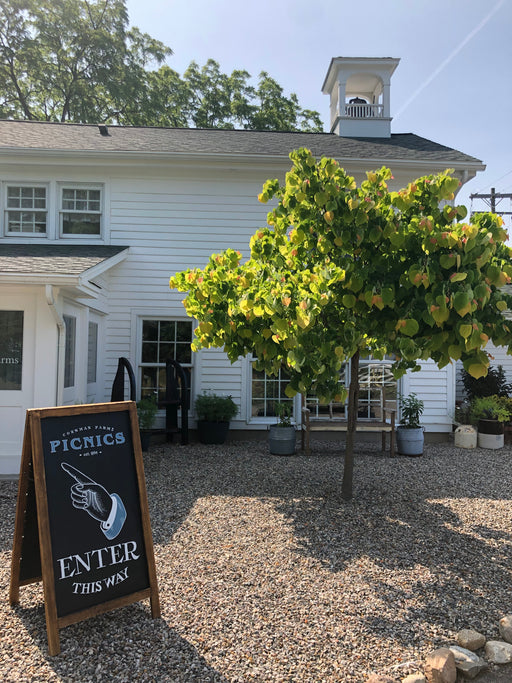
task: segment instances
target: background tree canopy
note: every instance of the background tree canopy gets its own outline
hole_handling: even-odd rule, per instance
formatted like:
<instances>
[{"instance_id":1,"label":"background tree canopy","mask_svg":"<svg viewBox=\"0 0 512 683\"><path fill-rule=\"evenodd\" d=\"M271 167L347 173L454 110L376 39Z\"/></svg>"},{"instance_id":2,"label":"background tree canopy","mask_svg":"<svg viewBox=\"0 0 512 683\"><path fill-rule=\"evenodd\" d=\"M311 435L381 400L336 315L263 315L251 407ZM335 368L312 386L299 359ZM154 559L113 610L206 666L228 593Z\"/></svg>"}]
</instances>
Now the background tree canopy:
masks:
<instances>
[{"instance_id":1,"label":"background tree canopy","mask_svg":"<svg viewBox=\"0 0 512 683\"><path fill-rule=\"evenodd\" d=\"M161 42L129 25L125 0L0 0L0 118L9 118L80 123L110 123L123 125L254 129L322 132L322 123L316 111L302 109L295 94L285 95L280 85L265 72L260 73L256 87L250 84L251 75L245 70L235 70L229 75L221 72L219 64L211 58L202 68L193 61L182 76L163 62L173 51Z\"/></svg>"}]
</instances>

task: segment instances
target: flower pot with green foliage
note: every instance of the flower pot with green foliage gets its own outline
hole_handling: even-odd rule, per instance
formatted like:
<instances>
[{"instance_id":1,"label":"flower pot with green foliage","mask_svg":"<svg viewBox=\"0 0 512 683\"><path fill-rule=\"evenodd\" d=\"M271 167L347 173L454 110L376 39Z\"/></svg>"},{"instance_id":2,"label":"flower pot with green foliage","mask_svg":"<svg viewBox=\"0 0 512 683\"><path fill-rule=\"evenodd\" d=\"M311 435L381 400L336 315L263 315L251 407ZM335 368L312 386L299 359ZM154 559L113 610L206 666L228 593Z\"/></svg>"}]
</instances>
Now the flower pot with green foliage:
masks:
<instances>
[{"instance_id":1,"label":"flower pot with green foliage","mask_svg":"<svg viewBox=\"0 0 512 683\"><path fill-rule=\"evenodd\" d=\"M151 430L153 427L158 409L156 398L153 394L140 399L137 403L137 411L141 444L142 451L147 451L150 444Z\"/></svg>"},{"instance_id":2,"label":"flower pot with green foliage","mask_svg":"<svg viewBox=\"0 0 512 683\"><path fill-rule=\"evenodd\" d=\"M229 429L230 420L236 416L238 412L238 408L230 396L222 396L215 394L205 392L196 398L195 407L197 418L197 429L200 442L204 444L221 444L225 442Z\"/></svg>"},{"instance_id":3,"label":"flower pot with green foliage","mask_svg":"<svg viewBox=\"0 0 512 683\"><path fill-rule=\"evenodd\" d=\"M475 397L471 403L471 414L472 420L478 427L478 443L479 447L491 449L497 449L503 447L504 443L504 424L510 420L510 413L503 403L501 397L495 396L489 396Z\"/></svg>"},{"instance_id":4,"label":"flower pot with green foliage","mask_svg":"<svg viewBox=\"0 0 512 683\"><path fill-rule=\"evenodd\" d=\"M291 455L295 453L296 443L296 435L295 428L291 423L291 406L284 403L276 403L275 410L279 419L277 424L271 425L269 431L269 438L268 440L270 453L277 455Z\"/></svg>"},{"instance_id":5,"label":"flower pot with green foliage","mask_svg":"<svg viewBox=\"0 0 512 683\"><path fill-rule=\"evenodd\" d=\"M419 456L423 454L424 440L424 429L420 424L420 419L424 409L424 403L413 393L406 397L401 396L401 418L400 423L397 427L397 452L402 455Z\"/></svg>"}]
</instances>

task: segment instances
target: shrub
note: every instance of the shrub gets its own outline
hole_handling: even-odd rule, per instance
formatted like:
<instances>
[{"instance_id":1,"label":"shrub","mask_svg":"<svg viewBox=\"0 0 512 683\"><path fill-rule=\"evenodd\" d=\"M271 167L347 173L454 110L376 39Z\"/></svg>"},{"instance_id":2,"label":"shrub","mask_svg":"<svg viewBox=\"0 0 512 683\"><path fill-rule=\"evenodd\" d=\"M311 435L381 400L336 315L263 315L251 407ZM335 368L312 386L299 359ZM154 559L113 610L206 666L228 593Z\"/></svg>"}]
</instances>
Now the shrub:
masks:
<instances>
[{"instance_id":1,"label":"shrub","mask_svg":"<svg viewBox=\"0 0 512 683\"><path fill-rule=\"evenodd\" d=\"M207 393L203 393L196 398L195 409L199 420L214 422L229 422L238 412L238 408L230 396L222 396L215 394Z\"/></svg>"},{"instance_id":2,"label":"shrub","mask_svg":"<svg viewBox=\"0 0 512 683\"><path fill-rule=\"evenodd\" d=\"M140 399L137 403L137 410L139 425L140 429L145 430L151 429L154 423L158 409L155 395L151 395Z\"/></svg>"},{"instance_id":3,"label":"shrub","mask_svg":"<svg viewBox=\"0 0 512 683\"><path fill-rule=\"evenodd\" d=\"M471 414L472 422L476 424L480 419L495 420L502 422L507 422L510 418L509 410L501 405L501 397L495 396L475 397L471 403Z\"/></svg>"},{"instance_id":4,"label":"shrub","mask_svg":"<svg viewBox=\"0 0 512 683\"><path fill-rule=\"evenodd\" d=\"M477 397L497 396L501 397L505 397L512 393L512 385L506 381L506 377L502 364L497 367L489 366L487 376L476 379L469 374L466 370L462 370L462 380L468 400L471 401Z\"/></svg>"}]
</instances>

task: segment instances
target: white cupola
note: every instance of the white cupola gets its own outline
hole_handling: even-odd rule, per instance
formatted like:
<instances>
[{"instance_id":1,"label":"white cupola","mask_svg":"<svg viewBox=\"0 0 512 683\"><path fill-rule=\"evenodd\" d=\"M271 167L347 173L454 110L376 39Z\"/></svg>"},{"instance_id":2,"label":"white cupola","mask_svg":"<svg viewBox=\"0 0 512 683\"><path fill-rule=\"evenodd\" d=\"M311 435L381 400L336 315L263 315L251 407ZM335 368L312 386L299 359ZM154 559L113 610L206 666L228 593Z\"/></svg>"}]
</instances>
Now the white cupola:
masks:
<instances>
[{"instance_id":1,"label":"white cupola","mask_svg":"<svg viewBox=\"0 0 512 683\"><path fill-rule=\"evenodd\" d=\"M400 60L396 58L356 58L338 57L332 59L321 92L330 95L330 132L345 137L362 137L387 138L391 137L390 94L390 80Z\"/></svg>"}]
</instances>

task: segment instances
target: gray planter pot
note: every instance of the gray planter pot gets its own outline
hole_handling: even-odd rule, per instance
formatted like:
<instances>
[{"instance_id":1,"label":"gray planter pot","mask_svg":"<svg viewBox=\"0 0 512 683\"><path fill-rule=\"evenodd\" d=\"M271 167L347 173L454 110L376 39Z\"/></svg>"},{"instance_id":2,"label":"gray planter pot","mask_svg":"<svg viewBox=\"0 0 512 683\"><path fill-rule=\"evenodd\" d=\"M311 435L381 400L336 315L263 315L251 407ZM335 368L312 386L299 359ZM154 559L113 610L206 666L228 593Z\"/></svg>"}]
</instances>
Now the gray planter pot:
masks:
<instances>
[{"instance_id":1,"label":"gray planter pot","mask_svg":"<svg viewBox=\"0 0 512 683\"><path fill-rule=\"evenodd\" d=\"M397 437L397 450L399 454L413 456L419 456L423 455L424 437L424 431L423 427L415 428L410 428L398 426L396 435Z\"/></svg>"},{"instance_id":2,"label":"gray planter pot","mask_svg":"<svg viewBox=\"0 0 512 683\"><path fill-rule=\"evenodd\" d=\"M287 427L283 427L276 425L271 425L269 432L269 441L268 439L270 453L277 455L291 455L295 453L296 441L296 435L294 426Z\"/></svg>"}]
</instances>

